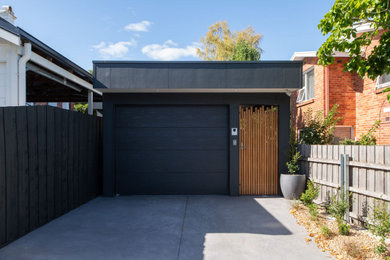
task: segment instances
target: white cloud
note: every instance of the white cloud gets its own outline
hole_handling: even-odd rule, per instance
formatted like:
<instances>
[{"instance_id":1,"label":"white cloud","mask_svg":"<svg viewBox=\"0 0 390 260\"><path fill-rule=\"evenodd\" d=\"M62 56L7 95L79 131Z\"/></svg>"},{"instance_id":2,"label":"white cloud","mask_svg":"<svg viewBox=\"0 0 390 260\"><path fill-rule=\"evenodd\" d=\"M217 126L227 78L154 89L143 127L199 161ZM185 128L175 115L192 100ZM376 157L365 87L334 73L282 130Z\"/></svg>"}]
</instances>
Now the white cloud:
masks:
<instances>
[{"instance_id":1,"label":"white cloud","mask_svg":"<svg viewBox=\"0 0 390 260\"><path fill-rule=\"evenodd\" d=\"M144 20L145 21L138 22L140 23L135 23L129 24L125 26L125 30L130 31L147 32L152 24L152 22Z\"/></svg>"},{"instance_id":2,"label":"white cloud","mask_svg":"<svg viewBox=\"0 0 390 260\"><path fill-rule=\"evenodd\" d=\"M109 43L101 42L97 45L93 45L92 48L97 50L102 57L106 59L113 58L122 58L128 53L129 49L129 47L135 47L137 43L134 39L129 40L131 41L120 41L116 43Z\"/></svg>"},{"instance_id":3,"label":"white cloud","mask_svg":"<svg viewBox=\"0 0 390 260\"><path fill-rule=\"evenodd\" d=\"M142 48L142 53L153 59L158 60L173 60L178 59L184 57L196 57L196 48L198 47L197 43L192 43L191 45L187 46L184 48L177 48L178 44L171 40L168 40L162 44L153 44L147 45Z\"/></svg>"}]
</instances>

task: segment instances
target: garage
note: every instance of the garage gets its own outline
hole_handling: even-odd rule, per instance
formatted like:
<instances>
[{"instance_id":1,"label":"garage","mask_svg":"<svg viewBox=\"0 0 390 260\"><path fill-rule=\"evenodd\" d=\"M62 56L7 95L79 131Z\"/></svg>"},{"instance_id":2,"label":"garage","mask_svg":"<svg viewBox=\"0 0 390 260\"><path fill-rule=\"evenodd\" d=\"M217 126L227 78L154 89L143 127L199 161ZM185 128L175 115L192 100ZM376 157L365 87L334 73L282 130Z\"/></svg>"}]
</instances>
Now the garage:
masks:
<instances>
[{"instance_id":1,"label":"garage","mask_svg":"<svg viewBox=\"0 0 390 260\"><path fill-rule=\"evenodd\" d=\"M208 62L186 61L181 62L151 61L94 61L94 87L103 93L103 195L108 196L172 194L191 195L213 194L224 195L280 195L279 182L279 175L287 171L286 165L289 135L290 107L290 94L301 87L302 63L294 61L232 62Z\"/></svg>"},{"instance_id":2,"label":"garage","mask_svg":"<svg viewBox=\"0 0 390 260\"><path fill-rule=\"evenodd\" d=\"M116 107L115 132L115 159L117 193L121 195L140 194L228 194L228 108L224 106L177 106L120 106Z\"/></svg>"}]
</instances>

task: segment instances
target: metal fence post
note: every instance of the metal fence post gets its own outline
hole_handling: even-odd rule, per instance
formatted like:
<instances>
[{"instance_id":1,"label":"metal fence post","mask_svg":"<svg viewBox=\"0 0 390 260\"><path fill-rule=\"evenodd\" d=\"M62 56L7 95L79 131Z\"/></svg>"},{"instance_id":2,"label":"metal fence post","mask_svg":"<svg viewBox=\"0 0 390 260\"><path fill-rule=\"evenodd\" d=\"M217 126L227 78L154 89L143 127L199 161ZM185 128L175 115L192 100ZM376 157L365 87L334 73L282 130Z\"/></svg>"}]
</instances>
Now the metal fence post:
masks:
<instances>
[{"instance_id":1,"label":"metal fence post","mask_svg":"<svg viewBox=\"0 0 390 260\"><path fill-rule=\"evenodd\" d=\"M349 201L349 155L347 154L341 154L340 157L340 185L344 192L344 194L347 198ZM349 209L348 209L345 216L345 220L348 222L350 221L349 216ZM350 200L349 203L350 205Z\"/></svg>"}]
</instances>

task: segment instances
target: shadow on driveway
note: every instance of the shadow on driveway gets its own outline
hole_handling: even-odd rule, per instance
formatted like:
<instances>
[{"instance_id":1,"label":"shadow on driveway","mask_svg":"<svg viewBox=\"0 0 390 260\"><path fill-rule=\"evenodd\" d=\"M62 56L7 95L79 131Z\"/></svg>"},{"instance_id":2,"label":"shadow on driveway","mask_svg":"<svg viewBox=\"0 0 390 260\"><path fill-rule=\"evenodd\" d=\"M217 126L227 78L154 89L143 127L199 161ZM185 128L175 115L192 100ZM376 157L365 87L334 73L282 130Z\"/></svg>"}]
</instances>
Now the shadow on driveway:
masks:
<instances>
[{"instance_id":1,"label":"shadow on driveway","mask_svg":"<svg viewBox=\"0 0 390 260\"><path fill-rule=\"evenodd\" d=\"M327 259L314 245L307 245L304 239L305 231L296 224L292 216L288 213L289 207L288 202L280 198L233 197L224 196L130 196L117 198L98 198L49 223L14 242L0 250L0 259Z\"/></svg>"}]
</instances>

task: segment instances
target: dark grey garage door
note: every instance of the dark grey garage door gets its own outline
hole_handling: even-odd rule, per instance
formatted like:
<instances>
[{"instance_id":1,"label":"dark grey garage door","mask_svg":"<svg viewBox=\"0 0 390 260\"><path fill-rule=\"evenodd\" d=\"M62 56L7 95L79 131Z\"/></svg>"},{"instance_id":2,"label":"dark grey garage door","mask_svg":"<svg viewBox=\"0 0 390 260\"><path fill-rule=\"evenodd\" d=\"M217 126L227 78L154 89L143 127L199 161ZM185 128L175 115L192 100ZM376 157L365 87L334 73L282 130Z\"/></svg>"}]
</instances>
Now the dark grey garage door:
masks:
<instances>
[{"instance_id":1,"label":"dark grey garage door","mask_svg":"<svg viewBox=\"0 0 390 260\"><path fill-rule=\"evenodd\" d=\"M228 194L228 108L224 106L116 106L115 137L116 149L115 160L117 192L122 195L131 194Z\"/></svg>"}]
</instances>

